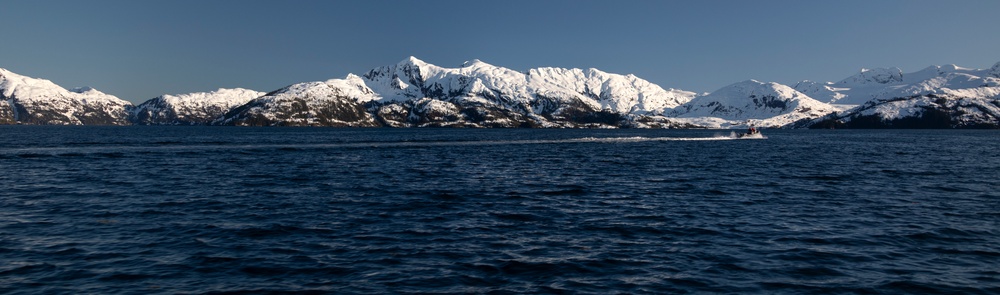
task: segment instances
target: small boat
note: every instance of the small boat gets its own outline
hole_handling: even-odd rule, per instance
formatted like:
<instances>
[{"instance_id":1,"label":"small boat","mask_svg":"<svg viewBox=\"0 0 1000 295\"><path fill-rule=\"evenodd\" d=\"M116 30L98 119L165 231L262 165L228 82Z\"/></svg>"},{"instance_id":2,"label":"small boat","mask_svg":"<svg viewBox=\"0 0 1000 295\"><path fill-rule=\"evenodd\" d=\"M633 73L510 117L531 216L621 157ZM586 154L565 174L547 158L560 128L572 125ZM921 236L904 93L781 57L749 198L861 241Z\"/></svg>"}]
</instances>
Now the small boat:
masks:
<instances>
[{"instance_id":1,"label":"small boat","mask_svg":"<svg viewBox=\"0 0 1000 295\"><path fill-rule=\"evenodd\" d=\"M754 125L750 125L749 129L744 133L740 133L736 135L736 138L740 139L747 138L764 138L762 134L760 132Z\"/></svg>"},{"instance_id":2,"label":"small boat","mask_svg":"<svg viewBox=\"0 0 1000 295\"><path fill-rule=\"evenodd\" d=\"M744 138L748 139L755 138L764 138L764 137L760 132L759 130L752 130L754 131L749 131L745 133L740 133L736 135L736 138L740 139L744 139Z\"/></svg>"}]
</instances>

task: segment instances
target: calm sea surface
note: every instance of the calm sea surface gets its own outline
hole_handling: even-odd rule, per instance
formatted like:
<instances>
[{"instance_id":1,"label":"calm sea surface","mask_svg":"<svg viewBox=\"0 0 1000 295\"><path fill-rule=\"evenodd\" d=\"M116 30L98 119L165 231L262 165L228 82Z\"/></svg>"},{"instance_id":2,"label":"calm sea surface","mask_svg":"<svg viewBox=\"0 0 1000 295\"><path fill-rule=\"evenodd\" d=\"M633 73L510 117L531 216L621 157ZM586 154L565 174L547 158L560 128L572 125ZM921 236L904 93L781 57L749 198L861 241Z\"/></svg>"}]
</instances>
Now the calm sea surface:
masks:
<instances>
[{"instance_id":1,"label":"calm sea surface","mask_svg":"<svg viewBox=\"0 0 1000 295\"><path fill-rule=\"evenodd\" d=\"M73 127L3 126L0 144L0 293L20 294L283 293L377 294L388 293L766 293L896 293L1000 294L1000 131L929 131L765 130L766 139L731 140L725 130L535 130L271 128L199 127Z\"/></svg>"}]
</instances>

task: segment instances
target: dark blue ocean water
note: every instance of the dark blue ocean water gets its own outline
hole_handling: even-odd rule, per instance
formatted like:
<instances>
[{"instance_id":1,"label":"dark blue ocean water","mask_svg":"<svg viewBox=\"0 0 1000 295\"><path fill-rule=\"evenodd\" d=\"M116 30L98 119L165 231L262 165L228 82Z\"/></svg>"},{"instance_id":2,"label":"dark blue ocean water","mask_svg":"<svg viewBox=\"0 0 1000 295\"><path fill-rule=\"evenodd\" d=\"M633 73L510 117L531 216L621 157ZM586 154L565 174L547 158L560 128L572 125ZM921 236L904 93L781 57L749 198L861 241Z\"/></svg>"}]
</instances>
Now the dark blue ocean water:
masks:
<instances>
[{"instance_id":1,"label":"dark blue ocean water","mask_svg":"<svg viewBox=\"0 0 1000 295\"><path fill-rule=\"evenodd\" d=\"M0 126L0 293L25 294L286 293L374 294L391 293L755 293L976 294L1000 293L1000 134L996 131L929 131L765 130L766 140L712 138L729 132L706 130L524 130L166 127L70 127Z\"/></svg>"}]
</instances>

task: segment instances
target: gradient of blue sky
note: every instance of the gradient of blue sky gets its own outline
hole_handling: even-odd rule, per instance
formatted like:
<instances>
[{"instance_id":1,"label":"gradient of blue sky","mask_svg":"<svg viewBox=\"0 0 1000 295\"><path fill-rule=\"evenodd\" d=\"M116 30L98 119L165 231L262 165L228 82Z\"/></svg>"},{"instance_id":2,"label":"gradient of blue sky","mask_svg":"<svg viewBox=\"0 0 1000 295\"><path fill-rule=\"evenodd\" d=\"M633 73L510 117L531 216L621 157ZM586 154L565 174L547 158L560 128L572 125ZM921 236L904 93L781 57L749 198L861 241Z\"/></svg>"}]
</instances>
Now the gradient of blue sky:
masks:
<instances>
[{"instance_id":1,"label":"gradient of blue sky","mask_svg":"<svg viewBox=\"0 0 1000 295\"><path fill-rule=\"evenodd\" d=\"M706 0L688 1L572 0L450 1L440 0L412 1L369 0L365 1L148 0L104 1L6 0L0 7L0 66L20 74L49 79L65 87L89 86L137 103L157 96L238 87L269 91L294 83L338 78L398 62L412 55L439 66L454 67L471 58L522 71L536 67L597 68L611 73L634 74L666 88L706 92L747 79L793 84L800 80L835 81L854 74L862 67L901 67L906 73L932 65L954 64L983 69L1000 61L1000 1L991 0L737 1Z\"/></svg>"}]
</instances>

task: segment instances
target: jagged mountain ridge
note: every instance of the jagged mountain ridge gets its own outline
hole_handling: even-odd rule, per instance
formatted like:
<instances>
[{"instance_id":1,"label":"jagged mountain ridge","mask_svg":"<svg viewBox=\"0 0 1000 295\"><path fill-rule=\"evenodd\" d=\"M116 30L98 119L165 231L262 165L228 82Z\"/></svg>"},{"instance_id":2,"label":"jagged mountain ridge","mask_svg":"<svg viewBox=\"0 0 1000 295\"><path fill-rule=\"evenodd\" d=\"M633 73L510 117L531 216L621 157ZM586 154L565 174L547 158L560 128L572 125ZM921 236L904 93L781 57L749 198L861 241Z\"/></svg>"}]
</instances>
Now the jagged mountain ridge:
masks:
<instances>
[{"instance_id":1,"label":"jagged mountain ridge","mask_svg":"<svg viewBox=\"0 0 1000 295\"><path fill-rule=\"evenodd\" d=\"M532 103L538 96L589 99L588 103L595 108L624 113L635 111L656 112L682 104L695 96L694 92L672 89L667 90L633 75L610 74L596 69L568 69L547 67L531 69L525 73L493 65L477 60L467 62L458 68L442 68L411 57L395 65L374 69L363 75L369 86L388 100L393 101L427 97L441 99L456 97L477 98L489 98L499 93L504 95L499 102L519 104Z\"/></svg>"},{"instance_id":2,"label":"jagged mountain ridge","mask_svg":"<svg viewBox=\"0 0 1000 295\"><path fill-rule=\"evenodd\" d=\"M216 123L243 125L307 125L368 126L379 125L400 127L428 126L510 127L527 126L550 127L578 127L590 124L602 124L617 127L624 122L624 116L634 114L660 114L694 97L695 93L673 89L667 90L632 75L611 74L595 70L541 68L520 72L474 60L455 68L442 68L411 57L394 65L379 67L361 76L350 75L346 78L296 84L274 92L228 114ZM320 112L323 107L332 108L333 112ZM347 120L329 120L334 117L341 117Z\"/></svg>"}]
</instances>

